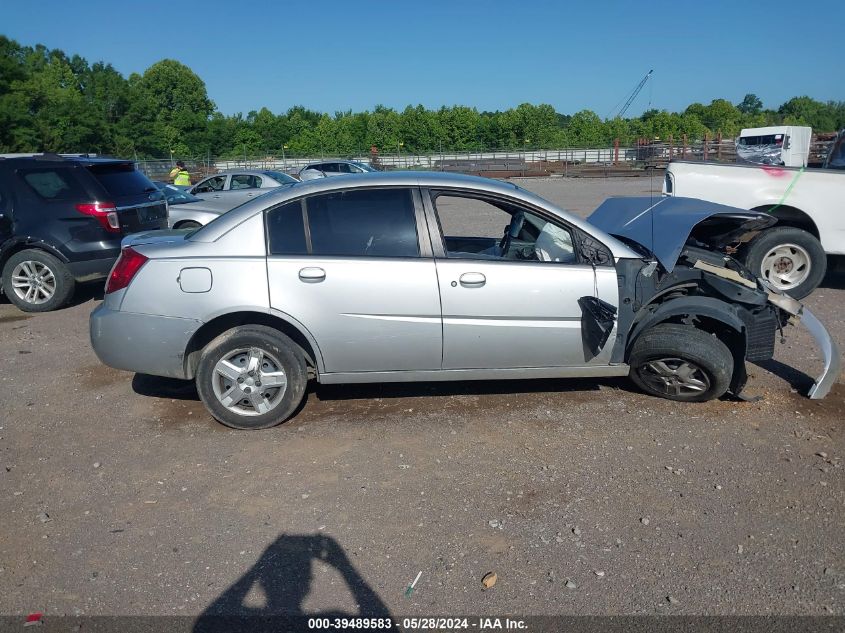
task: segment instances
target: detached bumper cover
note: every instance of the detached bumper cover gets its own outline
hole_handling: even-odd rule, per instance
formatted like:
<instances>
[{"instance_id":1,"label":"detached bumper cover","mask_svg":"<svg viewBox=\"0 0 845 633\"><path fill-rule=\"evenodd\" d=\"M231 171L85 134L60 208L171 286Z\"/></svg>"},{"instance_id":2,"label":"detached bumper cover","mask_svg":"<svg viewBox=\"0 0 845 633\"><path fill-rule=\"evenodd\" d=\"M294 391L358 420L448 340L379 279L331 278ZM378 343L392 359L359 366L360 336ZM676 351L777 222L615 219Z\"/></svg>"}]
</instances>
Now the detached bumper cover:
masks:
<instances>
[{"instance_id":1,"label":"detached bumper cover","mask_svg":"<svg viewBox=\"0 0 845 633\"><path fill-rule=\"evenodd\" d=\"M822 399L828 394L838 379L841 371L841 358L839 348L826 329L813 313L805 306L801 314L801 321L816 341L822 353L824 365L823 371L808 392L808 398L813 399Z\"/></svg>"},{"instance_id":2,"label":"detached bumper cover","mask_svg":"<svg viewBox=\"0 0 845 633\"><path fill-rule=\"evenodd\" d=\"M191 338L203 323L195 320L142 314L112 310L102 304L92 312L89 323L91 344L100 361L113 368L147 374L183 379L187 378L185 370L184 353Z\"/></svg>"}]
</instances>

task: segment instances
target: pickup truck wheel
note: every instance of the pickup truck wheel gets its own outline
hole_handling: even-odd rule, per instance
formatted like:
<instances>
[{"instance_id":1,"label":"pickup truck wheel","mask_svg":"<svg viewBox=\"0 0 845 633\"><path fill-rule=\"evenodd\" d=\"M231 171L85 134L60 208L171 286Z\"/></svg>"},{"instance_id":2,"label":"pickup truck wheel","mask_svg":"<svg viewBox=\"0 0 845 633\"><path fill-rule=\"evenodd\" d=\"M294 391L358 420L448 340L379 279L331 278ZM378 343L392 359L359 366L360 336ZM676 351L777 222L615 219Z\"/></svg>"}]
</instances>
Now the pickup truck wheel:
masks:
<instances>
[{"instance_id":1,"label":"pickup truck wheel","mask_svg":"<svg viewBox=\"0 0 845 633\"><path fill-rule=\"evenodd\" d=\"M632 381L646 393L676 401L702 402L721 397L728 389L733 371L733 357L726 345L714 336L692 326L676 324L659 324L642 333L635 342L629 357Z\"/></svg>"},{"instance_id":2,"label":"pickup truck wheel","mask_svg":"<svg viewBox=\"0 0 845 633\"><path fill-rule=\"evenodd\" d=\"M34 249L26 249L12 255L7 261L3 269L3 290L7 297L21 310L27 312L45 312L57 309L67 303L74 293L75 281L71 273L61 261L45 251Z\"/></svg>"},{"instance_id":3,"label":"pickup truck wheel","mask_svg":"<svg viewBox=\"0 0 845 633\"><path fill-rule=\"evenodd\" d=\"M222 334L209 343L204 349L197 369L196 380L197 390L203 402L215 419L227 426L238 429L265 429L279 424L291 417L303 399L307 382L306 364L302 351L291 339L274 329L265 326L249 325L235 328Z\"/></svg>"},{"instance_id":4,"label":"pickup truck wheel","mask_svg":"<svg viewBox=\"0 0 845 633\"><path fill-rule=\"evenodd\" d=\"M755 274L766 280L779 290L796 299L800 299L808 295L821 283L826 271L826 255L819 241L811 234L804 230L792 227L776 227L765 231L750 242L745 259L746 266Z\"/></svg>"}]
</instances>

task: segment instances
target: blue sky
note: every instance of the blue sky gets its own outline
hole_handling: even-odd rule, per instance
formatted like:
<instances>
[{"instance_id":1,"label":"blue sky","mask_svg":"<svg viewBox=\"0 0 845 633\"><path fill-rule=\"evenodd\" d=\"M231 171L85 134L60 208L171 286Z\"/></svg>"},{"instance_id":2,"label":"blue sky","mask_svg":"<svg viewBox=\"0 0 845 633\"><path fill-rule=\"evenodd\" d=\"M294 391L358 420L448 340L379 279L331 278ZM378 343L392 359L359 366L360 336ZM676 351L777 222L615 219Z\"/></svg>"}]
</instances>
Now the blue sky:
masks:
<instances>
[{"instance_id":1,"label":"blue sky","mask_svg":"<svg viewBox=\"0 0 845 633\"><path fill-rule=\"evenodd\" d=\"M821 100L845 100L841 38L832 34L845 21L845 0L819 0L811 3L735 0L619 2L474 1L371 2L367 0L258 1L145 2L43 0L28 2L3 0L0 33L31 46L38 42L93 61L107 60L125 75L143 70L163 57L177 59L191 67L206 83L210 97L226 115L266 107L277 113L297 104L327 112L370 109L378 103L398 108L420 103L428 107L462 104L485 110L505 109L523 102L550 103L562 114L590 108L604 118L627 96L650 67L656 72L629 112L637 115L649 106L674 110L721 96L737 103L748 91L757 94L767 107L776 107L790 97L806 94Z\"/></svg>"}]
</instances>

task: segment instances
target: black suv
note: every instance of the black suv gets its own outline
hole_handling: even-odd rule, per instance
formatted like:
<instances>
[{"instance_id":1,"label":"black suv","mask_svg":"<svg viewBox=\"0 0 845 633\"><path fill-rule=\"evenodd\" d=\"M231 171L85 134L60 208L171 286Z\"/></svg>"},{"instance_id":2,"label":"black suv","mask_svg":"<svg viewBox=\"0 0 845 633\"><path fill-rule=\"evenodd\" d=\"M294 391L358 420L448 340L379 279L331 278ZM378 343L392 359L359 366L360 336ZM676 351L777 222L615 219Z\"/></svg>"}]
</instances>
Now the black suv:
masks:
<instances>
[{"instance_id":1,"label":"black suv","mask_svg":"<svg viewBox=\"0 0 845 633\"><path fill-rule=\"evenodd\" d=\"M61 156L54 153L28 156L0 156L0 266L3 293L21 309L28 312L43 312L61 307L72 298L76 283L105 279L119 254L121 239L127 234L154 229L167 228L168 210L163 194L131 161L83 156Z\"/></svg>"}]
</instances>

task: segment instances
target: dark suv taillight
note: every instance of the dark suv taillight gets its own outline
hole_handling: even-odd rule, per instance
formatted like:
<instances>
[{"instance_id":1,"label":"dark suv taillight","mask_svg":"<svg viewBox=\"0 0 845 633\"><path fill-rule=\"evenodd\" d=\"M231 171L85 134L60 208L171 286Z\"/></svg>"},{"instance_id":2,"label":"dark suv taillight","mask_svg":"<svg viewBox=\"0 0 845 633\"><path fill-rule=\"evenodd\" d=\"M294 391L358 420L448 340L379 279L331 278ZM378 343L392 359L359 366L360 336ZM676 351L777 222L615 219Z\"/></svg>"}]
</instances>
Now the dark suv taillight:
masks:
<instances>
[{"instance_id":1,"label":"dark suv taillight","mask_svg":"<svg viewBox=\"0 0 845 633\"><path fill-rule=\"evenodd\" d=\"M126 247L122 251L120 256L116 264L111 273L106 285L105 292L107 294L120 290L127 287L135 275L148 260L147 257L139 253L130 247Z\"/></svg>"},{"instance_id":2,"label":"dark suv taillight","mask_svg":"<svg viewBox=\"0 0 845 633\"><path fill-rule=\"evenodd\" d=\"M116 233L120 232L119 222L115 204L111 202L95 202L91 203L81 203L76 205L76 210L83 214L95 217L106 231Z\"/></svg>"}]
</instances>

